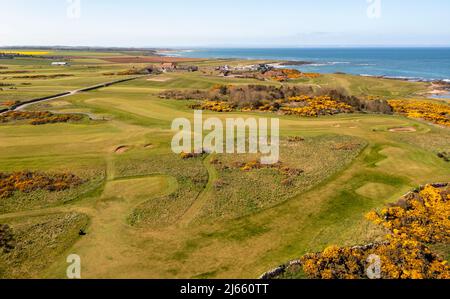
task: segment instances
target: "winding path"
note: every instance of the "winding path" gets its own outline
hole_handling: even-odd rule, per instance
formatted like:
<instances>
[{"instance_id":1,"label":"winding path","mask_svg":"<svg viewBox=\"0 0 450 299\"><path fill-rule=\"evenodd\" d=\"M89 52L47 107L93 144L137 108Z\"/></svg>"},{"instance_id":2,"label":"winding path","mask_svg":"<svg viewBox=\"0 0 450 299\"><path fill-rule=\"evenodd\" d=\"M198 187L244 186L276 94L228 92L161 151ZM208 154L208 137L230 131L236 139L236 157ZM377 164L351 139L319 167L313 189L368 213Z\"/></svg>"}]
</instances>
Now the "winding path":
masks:
<instances>
[{"instance_id":1,"label":"winding path","mask_svg":"<svg viewBox=\"0 0 450 299\"><path fill-rule=\"evenodd\" d=\"M207 202L208 199L213 187L213 185L218 176L217 172L215 168L211 163L212 159L213 159L213 155L209 155L204 161L203 163L208 172L209 179L207 184L204 189L199 195L196 200L183 216L179 223L182 226L188 226L196 217Z\"/></svg>"}]
</instances>

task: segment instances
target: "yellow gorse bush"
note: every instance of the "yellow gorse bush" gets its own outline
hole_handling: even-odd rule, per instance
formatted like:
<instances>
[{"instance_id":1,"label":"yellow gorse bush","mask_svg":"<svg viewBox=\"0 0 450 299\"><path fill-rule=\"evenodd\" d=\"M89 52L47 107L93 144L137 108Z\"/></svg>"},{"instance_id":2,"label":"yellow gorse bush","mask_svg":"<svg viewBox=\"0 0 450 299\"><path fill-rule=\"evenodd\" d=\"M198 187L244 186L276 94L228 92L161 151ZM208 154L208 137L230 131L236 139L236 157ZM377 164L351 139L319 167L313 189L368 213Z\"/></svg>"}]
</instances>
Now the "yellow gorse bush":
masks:
<instances>
[{"instance_id":1,"label":"yellow gorse bush","mask_svg":"<svg viewBox=\"0 0 450 299\"><path fill-rule=\"evenodd\" d=\"M447 262L430 250L425 244L434 243L447 244L450 240L450 185L440 188L428 185L419 191L411 193L401 200L394 206L384 209L380 212L371 212L366 217L375 223L383 226L391 232L384 243L376 243L364 246L348 247L343 248L332 246L319 253L308 254L302 257L303 270L309 277L321 279L356 279L367 278L366 270L369 266L368 257L373 254L380 258L381 265L381 278L386 279L450 279L450 269Z\"/></svg>"},{"instance_id":2,"label":"yellow gorse bush","mask_svg":"<svg viewBox=\"0 0 450 299\"><path fill-rule=\"evenodd\" d=\"M208 110L218 112L229 112L233 111L233 107L229 104L226 102L210 101L206 101L202 103L201 108L203 110Z\"/></svg>"},{"instance_id":3,"label":"yellow gorse bush","mask_svg":"<svg viewBox=\"0 0 450 299\"><path fill-rule=\"evenodd\" d=\"M353 111L352 107L348 104L336 101L331 98L332 97L326 96L311 97L307 96L300 96L296 97L290 97L288 101L295 102L301 102L305 105L301 107L283 107L281 110L287 114L313 117L323 115L331 115L341 113L349 113Z\"/></svg>"},{"instance_id":4,"label":"yellow gorse bush","mask_svg":"<svg viewBox=\"0 0 450 299\"><path fill-rule=\"evenodd\" d=\"M394 110L394 112L399 113L411 118L422 119L441 125L450 126L450 106L446 104L443 104L426 101L412 100L391 100L387 102Z\"/></svg>"},{"instance_id":5,"label":"yellow gorse bush","mask_svg":"<svg viewBox=\"0 0 450 299\"><path fill-rule=\"evenodd\" d=\"M401 206L396 206L384 209L380 213L372 212L367 215L367 218L375 223L382 225L397 235L402 235L404 234L417 241L428 243L450 242L450 189L441 190L429 185L418 193L412 193Z\"/></svg>"},{"instance_id":6,"label":"yellow gorse bush","mask_svg":"<svg viewBox=\"0 0 450 299\"><path fill-rule=\"evenodd\" d=\"M447 263L438 256L431 252L426 246L419 242L409 239L404 236L395 236L393 235L388 237L388 242L365 247L346 247L342 248L335 246L328 247L323 253L310 254L306 255L301 259L304 271L309 277L317 279L358 279L367 278L366 270L370 264L368 260L369 256L375 255L380 257L381 269L381 278L386 279L446 279L450 278L450 270Z\"/></svg>"}]
</instances>

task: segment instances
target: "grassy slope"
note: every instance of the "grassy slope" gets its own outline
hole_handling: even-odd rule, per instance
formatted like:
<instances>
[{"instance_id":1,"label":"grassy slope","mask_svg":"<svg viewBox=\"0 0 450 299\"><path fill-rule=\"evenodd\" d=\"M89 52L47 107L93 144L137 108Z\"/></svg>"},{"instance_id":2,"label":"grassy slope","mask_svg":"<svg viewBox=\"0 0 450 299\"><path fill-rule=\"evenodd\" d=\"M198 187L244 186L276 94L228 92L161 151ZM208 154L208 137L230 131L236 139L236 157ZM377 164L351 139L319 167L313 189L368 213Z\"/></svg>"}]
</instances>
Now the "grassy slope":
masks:
<instances>
[{"instance_id":1,"label":"grassy slope","mask_svg":"<svg viewBox=\"0 0 450 299\"><path fill-rule=\"evenodd\" d=\"M193 225L175 220L167 226L159 227L151 225L134 228L127 225L127 219L134 209L143 203L157 200L190 184L180 185L179 169L174 166L179 158L170 155L169 143L171 138L170 123L176 117L192 117L192 113L183 101L162 101L156 96L160 90L168 88L208 88L217 83L239 84L243 80L212 78L198 74L168 74L174 79L163 82L154 82L143 79L39 105L43 109L90 112L100 115L110 121L94 121L87 124L62 124L34 127L25 125L11 126L0 126L0 170L5 171L28 169L84 169L86 165L106 171L106 181L101 189L67 205L0 215L0 222L15 223L34 215L74 211L88 215L92 221L87 235L72 247L69 241L65 253L79 253L82 257L83 277L232 277L247 278L255 277L270 268L309 251L321 250L329 244L348 245L363 242L379 236L380 232L362 218L366 212L394 200L414 186L429 182L450 180L449 165L436 157L433 146L420 146L435 134L447 137L438 146L450 147L449 131L398 116L364 115L348 115L310 119L291 117L281 117L282 135L316 136L326 134L340 134L364 139L369 144L361 155L347 167L308 191L300 193L290 200L273 207L238 219L217 221ZM65 277L65 254L61 254L46 272L46 277ZM413 126L418 130L414 133L388 133L388 127ZM186 206L169 206L168 215L188 210L191 203ZM114 150L120 145L128 145L131 149L123 155L113 154ZM191 162L191 167L200 173L207 173L201 163ZM205 113L221 118L246 115L238 113L225 114ZM34 274L24 269L23 276L28 277ZM144 148L151 143L153 148Z\"/></svg>"}]
</instances>

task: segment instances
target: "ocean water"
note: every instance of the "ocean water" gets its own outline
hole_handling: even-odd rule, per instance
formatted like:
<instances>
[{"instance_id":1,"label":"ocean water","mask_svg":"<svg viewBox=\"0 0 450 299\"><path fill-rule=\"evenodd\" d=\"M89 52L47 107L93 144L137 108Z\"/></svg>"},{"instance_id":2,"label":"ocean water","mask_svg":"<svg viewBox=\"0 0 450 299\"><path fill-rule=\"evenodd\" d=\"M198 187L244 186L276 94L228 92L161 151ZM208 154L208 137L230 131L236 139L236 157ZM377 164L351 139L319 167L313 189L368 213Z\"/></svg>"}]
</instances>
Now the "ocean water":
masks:
<instances>
[{"instance_id":1,"label":"ocean water","mask_svg":"<svg viewBox=\"0 0 450 299\"><path fill-rule=\"evenodd\" d=\"M332 73L339 72L358 75L381 76L414 80L445 80L450 82L450 48L284 48L270 49L217 48L213 49L204 49L182 50L168 54L171 55L198 58L226 58L282 60L295 61L305 61L312 62L312 64L292 67L305 72Z\"/></svg>"}]
</instances>

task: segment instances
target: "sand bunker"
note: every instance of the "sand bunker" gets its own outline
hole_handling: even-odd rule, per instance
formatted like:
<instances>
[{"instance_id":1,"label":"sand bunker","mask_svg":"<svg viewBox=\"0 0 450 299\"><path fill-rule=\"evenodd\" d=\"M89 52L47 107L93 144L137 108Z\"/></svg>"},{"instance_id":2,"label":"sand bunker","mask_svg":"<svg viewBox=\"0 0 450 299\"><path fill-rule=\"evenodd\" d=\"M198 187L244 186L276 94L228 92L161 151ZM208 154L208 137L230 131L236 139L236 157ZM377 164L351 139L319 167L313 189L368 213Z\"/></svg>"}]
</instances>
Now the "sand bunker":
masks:
<instances>
[{"instance_id":1,"label":"sand bunker","mask_svg":"<svg viewBox=\"0 0 450 299\"><path fill-rule=\"evenodd\" d=\"M144 148L149 149L155 148L154 147L154 145L152 144L148 144L144 145Z\"/></svg>"},{"instance_id":2,"label":"sand bunker","mask_svg":"<svg viewBox=\"0 0 450 299\"><path fill-rule=\"evenodd\" d=\"M399 128L392 128L388 130L391 132L416 132L416 129L413 127L401 127Z\"/></svg>"},{"instance_id":3,"label":"sand bunker","mask_svg":"<svg viewBox=\"0 0 450 299\"><path fill-rule=\"evenodd\" d=\"M114 152L117 154L122 154L128 151L129 151L130 148L127 146L121 146L117 148L116 148Z\"/></svg>"}]
</instances>

